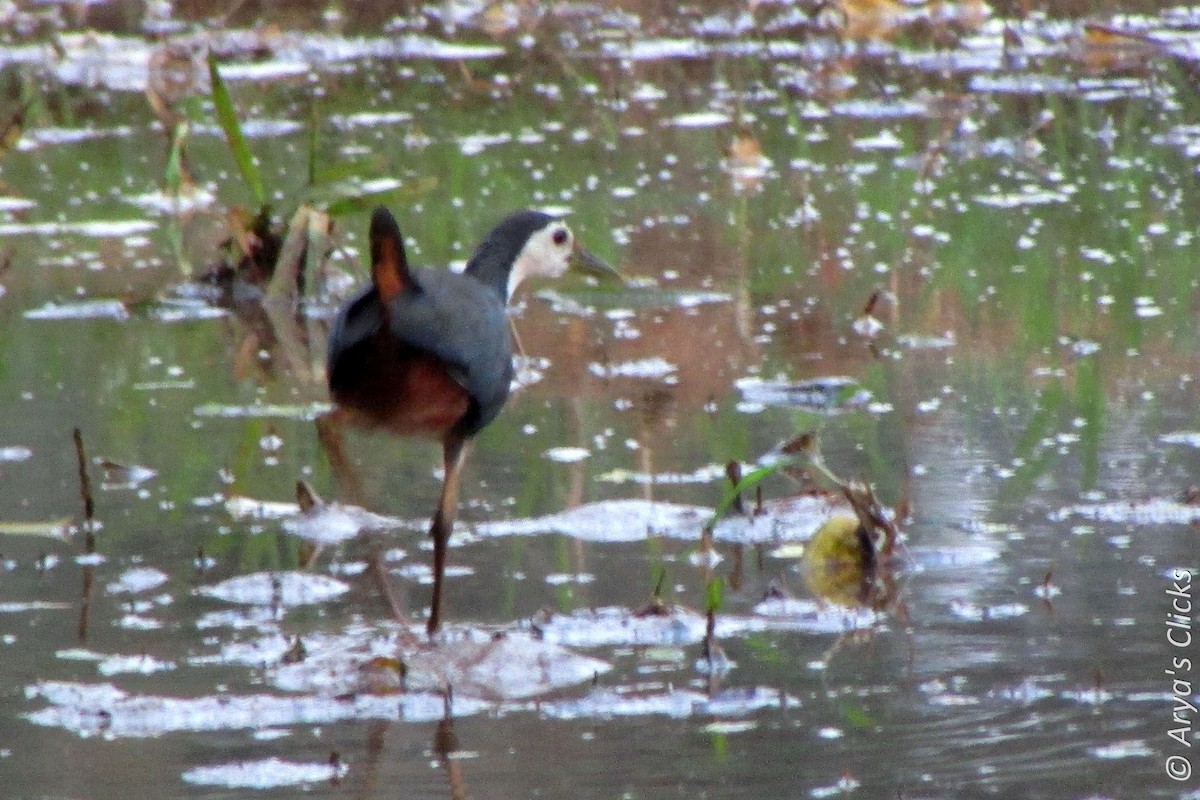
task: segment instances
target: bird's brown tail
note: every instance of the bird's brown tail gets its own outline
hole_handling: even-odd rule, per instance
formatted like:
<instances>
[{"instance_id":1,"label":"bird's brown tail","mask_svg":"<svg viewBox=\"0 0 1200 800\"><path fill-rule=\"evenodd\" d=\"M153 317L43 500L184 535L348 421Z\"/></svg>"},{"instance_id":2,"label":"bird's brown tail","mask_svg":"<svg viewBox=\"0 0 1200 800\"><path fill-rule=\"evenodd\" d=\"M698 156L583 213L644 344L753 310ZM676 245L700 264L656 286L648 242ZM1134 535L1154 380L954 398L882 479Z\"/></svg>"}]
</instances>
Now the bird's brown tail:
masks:
<instances>
[{"instance_id":1,"label":"bird's brown tail","mask_svg":"<svg viewBox=\"0 0 1200 800\"><path fill-rule=\"evenodd\" d=\"M378 206L373 213L369 232L371 253L372 280L382 302L386 304L395 296L413 287L413 279L408 267L401 231L393 215L384 206Z\"/></svg>"}]
</instances>

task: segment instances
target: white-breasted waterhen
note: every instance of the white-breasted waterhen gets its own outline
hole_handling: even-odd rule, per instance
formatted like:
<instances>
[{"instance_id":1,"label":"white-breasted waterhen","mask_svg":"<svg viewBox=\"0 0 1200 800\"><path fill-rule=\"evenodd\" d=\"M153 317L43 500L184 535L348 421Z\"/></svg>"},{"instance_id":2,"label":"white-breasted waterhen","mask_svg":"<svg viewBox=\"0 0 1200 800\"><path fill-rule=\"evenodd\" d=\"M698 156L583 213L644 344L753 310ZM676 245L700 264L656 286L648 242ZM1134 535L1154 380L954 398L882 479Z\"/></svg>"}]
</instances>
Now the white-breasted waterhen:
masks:
<instances>
[{"instance_id":1,"label":"white-breasted waterhen","mask_svg":"<svg viewBox=\"0 0 1200 800\"><path fill-rule=\"evenodd\" d=\"M463 272L409 268L400 230L391 212L380 206L371 217L370 238L372 282L343 306L331 330L327 367L329 388L339 411L354 425L382 428L402 435L433 436L443 445L444 477L439 502L430 527L434 547L433 592L427 630L432 636L440 627L443 580L447 547L457 509L458 480L466 442L494 419L507 399L513 374L512 355L506 304L522 280L535 276L559 277L572 267L597 275L617 275L613 269L580 246L570 228L559 218L531 210L518 211L503 219L478 246Z\"/></svg>"}]
</instances>

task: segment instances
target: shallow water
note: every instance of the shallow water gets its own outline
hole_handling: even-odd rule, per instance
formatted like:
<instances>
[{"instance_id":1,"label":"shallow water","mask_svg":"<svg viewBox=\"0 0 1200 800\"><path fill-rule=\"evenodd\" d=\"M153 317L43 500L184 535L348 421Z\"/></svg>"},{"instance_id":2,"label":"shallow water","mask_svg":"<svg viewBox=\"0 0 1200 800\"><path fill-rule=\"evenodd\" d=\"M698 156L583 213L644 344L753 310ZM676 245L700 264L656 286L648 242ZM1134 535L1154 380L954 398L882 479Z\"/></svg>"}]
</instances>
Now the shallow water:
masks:
<instances>
[{"instance_id":1,"label":"shallow water","mask_svg":"<svg viewBox=\"0 0 1200 800\"><path fill-rule=\"evenodd\" d=\"M0 37L0 127L27 103L23 130L0 158L0 663L0 780L20 797L319 795L434 797L1200 797L1200 779L1170 780L1166 765L1193 752L1170 737L1174 676L1195 683L1200 647L1167 640L1175 569L1195 571L1200 463L1197 99L1200 10L1133 7L1090 28L1064 14L976 18L972 4L869 23L849 5L858 41L840 41L796 7L704 4L680 15L577 5L530 18L514 7L442 4L401 20L292 6L277 19L247 6L219 32L185 10L145 18L123 3L94 3L83 21L54 5L16 10ZM355 434L347 441L358 483L335 476L312 421L329 406L322 375L328 316L363 270L365 214L338 217L329 269L299 319L211 305L189 280L218 258L226 208L251 202L205 105L202 47L215 46L280 215L336 186L408 192L391 200L415 262L459 263L502 211L529 205L567 212L583 240L631 279L623 290L575 281L522 293L512 317L523 348L519 390L470 452L450 564L446 661L412 643L428 601L429 549L421 531L437 500L439 455L433 445ZM797 552L819 522L807 507L774 506L768 519L723 522L711 556L697 557L701 527L724 493L726 461L754 462L785 438L815 428L834 471L871 480L884 503L911 506L893 603L881 612L846 612L811 597ZM195 119L186 153L195 193L172 198L164 121L146 100L147 84ZM379 547L414 630L396 626L369 580L360 530ZM96 496L96 553L86 556L72 428L83 434ZM729 663L716 675L701 656L707 583L725 583L716 630ZM369 659L400 653L412 663L406 694L378 689L396 677ZM293 506L298 478L335 505L314 521ZM319 120L317 190L307 189L310 120ZM762 485L768 501L788 499L798 488L780 473ZM660 577L672 615L640 617ZM449 723L437 685L456 684ZM487 643L505 629L514 651ZM794 599L763 599L781 585Z\"/></svg>"}]
</instances>

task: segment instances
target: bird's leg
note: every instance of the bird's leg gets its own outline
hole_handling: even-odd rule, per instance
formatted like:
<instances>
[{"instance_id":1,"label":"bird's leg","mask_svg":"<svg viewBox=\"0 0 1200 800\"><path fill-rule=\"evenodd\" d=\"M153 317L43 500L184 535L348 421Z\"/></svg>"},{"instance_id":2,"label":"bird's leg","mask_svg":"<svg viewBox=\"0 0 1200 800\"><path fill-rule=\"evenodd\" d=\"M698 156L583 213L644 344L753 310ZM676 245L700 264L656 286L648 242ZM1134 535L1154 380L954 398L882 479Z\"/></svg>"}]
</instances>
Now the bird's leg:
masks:
<instances>
[{"instance_id":1,"label":"bird's leg","mask_svg":"<svg viewBox=\"0 0 1200 800\"><path fill-rule=\"evenodd\" d=\"M465 438L452 433L447 435L443 445L444 473L442 489L437 510L432 521L430 531L434 546L433 587L430 616L427 625L427 633L431 636L437 633L440 627L441 615L442 588L448 544L457 511L459 474L465 451Z\"/></svg>"},{"instance_id":2,"label":"bird's leg","mask_svg":"<svg viewBox=\"0 0 1200 800\"><path fill-rule=\"evenodd\" d=\"M376 541L372 546L367 559L368 569L381 595L388 606L396 622L403 625L408 621L404 611L403 606L394 591L388 576L387 567L382 549Z\"/></svg>"},{"instance_id":3,"label":"bird's leg","mask_svg":"<svg viewBox=\"0 0 1200 800\"><path fill-rule=\"evenodd\" d=\"M511 340L515 349L515 354L523 359L528 358L513 318L509 316L507 319Z\"/></svg>"},{"instance_id":4,"label":"bird's leg","mask_svg":"<svg viewBox=\"0 0 1200 800\"><path fill-rule=\"evenodd\" d=\"M315 423L317 430L319 443L324 451L334 475L344 496L349 502L362 505L363 492L360 476L346 452L344 430L347 423L346 416L342 408L338 407L317 417Z\"/></svg>"}]
</instances>

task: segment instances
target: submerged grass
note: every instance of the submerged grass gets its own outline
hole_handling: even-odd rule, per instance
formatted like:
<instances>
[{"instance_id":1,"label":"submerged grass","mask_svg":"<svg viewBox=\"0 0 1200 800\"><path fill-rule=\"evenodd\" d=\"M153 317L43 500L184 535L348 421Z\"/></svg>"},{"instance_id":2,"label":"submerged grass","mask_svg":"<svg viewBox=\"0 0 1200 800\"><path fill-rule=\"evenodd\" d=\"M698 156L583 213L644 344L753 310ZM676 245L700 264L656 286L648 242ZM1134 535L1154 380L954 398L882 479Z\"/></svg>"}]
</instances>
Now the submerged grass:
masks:
<instances>
[{"instance_id":1,"label":"submerged grass","mask_svg":"<svg viewBox=\"0 0 1200 800\"><path fill-rule=\"evenodd\" d=\"M436 187L436 178L425 177L394 186L375 188L361 178L362 165L336 166L324 170L318 169L320 146L318 104L310 100L307 170L307 185L298 200L296 209L286 224L275 217L270 206L261 169L250 148L239 116L214 55L210 53L207 60L211 83L211 93L215 114L228 149L257 210L253 214L231 213L233 266L218 270L218 274L233 272L235 277L257 284L269 284L265 297L272 300L293 300L303 293L307 281L318 272L329 254L334 217L364 212L378 205L407 201ZM187 130L186 123L181 123L173 139L167 169L167 184L177 191L188 179L182 162Z\"/></svg>"}]
</instances>

